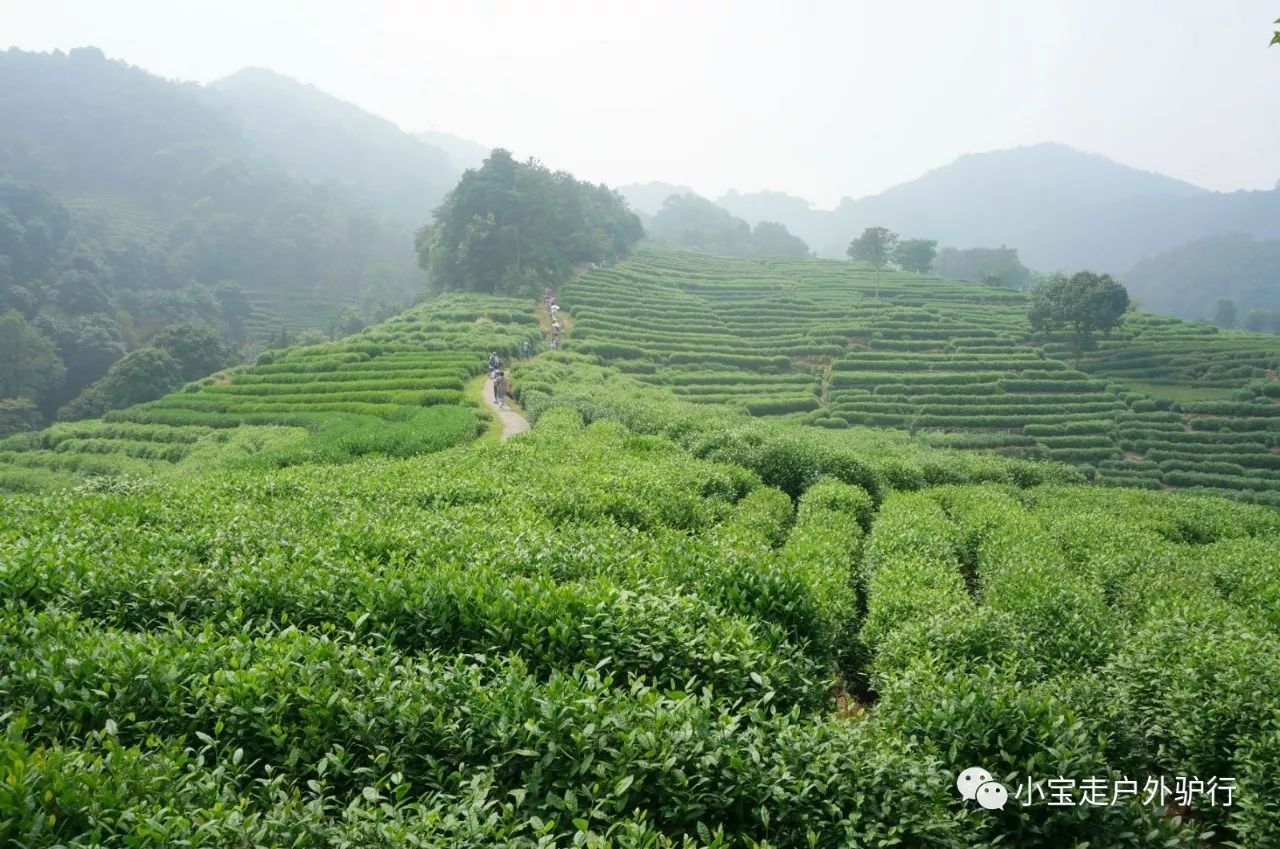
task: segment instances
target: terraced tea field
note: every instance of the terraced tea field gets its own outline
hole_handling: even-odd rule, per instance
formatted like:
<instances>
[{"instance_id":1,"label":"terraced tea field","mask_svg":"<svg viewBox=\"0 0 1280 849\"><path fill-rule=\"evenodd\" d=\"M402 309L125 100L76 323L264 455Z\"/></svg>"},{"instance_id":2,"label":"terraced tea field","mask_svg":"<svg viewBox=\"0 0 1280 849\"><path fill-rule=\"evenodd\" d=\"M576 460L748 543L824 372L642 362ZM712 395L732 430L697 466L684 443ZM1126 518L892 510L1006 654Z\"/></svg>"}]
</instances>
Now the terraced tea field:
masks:
<instances>
[{"instance_id":1,"label":"terraced tea field","mask_svg":"<svg viewBox=\"0 0 1280 849\"><path fill-rule=\"evenodd\" d=\"M268 352L255 365L212 376L155 401L112 412L100 420L59 423L45 430L0 439L0 491L65 486L83 478L190 474L203 465L251 462L272 465L341 460L372 453L400 456L436 450L473 439L487 417L463 393L468 380L481 373L488 350L514 354L526 338L538 338L537 320L529 302L503 298L457 297L436 300L340 342Z\"/></svg>"},{"instance_id":2,"label":"terraced tea field","mask_svg":"<svg viewBox=\"0 0 1280 849\"><path fill-rule=\"evenodd\" d=\"M22 846L589 846L606 847L1013 846L1199 847L1212 838L1261 847L1280 825L1280 689L1271 664L1280 651L1275 599L1280 512L1220 499L1070 485L1074 473L1061 466L934 449L887 435L883 444L675 401L649 389L599 384L596 368L563 353L520 369L537 427L518 439L405 458L228 470L7 498L0 519L0 807L0 838ZM1184 811L1132 797L1114 804L1058 806L1012 798L1024 782L1150 775L1233 779L1234 806L1203 792ZM955 773L980 763L1011 789L1004 811L984 811L955 794Z\"/></svg>"},{"instance_id":3,"label":"terraced tea field","mask_svg":"<svg viewBox=\"0 0 1280 849\"><path fill-rule=\"evenodd\" d=\"M577 321L570 346L690 401L734 404L755 415L777 416L835 430L860 425L907 430L934 444L1074 463L1104 483L1223 492L1244 499L1280 505L1280 407L1275 390L1280 338L1222 331L1209 325L1134 313L1074 370L1062 339L1035 344L1026 321L1026 297L1017 292L908 274L884 274L877 299L873 275L847 263L819 260L749 261L651 249L620 265L581 277L563 288L561 300Z\"/></svg>"}]
</instances>

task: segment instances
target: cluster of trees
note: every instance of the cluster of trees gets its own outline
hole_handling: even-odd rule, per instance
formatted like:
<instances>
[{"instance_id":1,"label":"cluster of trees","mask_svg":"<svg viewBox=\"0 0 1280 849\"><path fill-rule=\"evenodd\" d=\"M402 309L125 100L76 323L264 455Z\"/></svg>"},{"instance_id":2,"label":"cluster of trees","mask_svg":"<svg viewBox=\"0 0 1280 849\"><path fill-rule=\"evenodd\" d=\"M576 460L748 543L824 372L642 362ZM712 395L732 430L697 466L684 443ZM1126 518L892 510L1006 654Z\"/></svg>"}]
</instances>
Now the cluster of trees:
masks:
<instances>
[{"instance_id":1,"label":"cluster of trees","mask_svg":"<svg viewBox=\"0 0 1280 849\"><path fill-rule=\"evenodd\" d=\"M936 254L936 241L924 239L900 239L898 234L884 227L869 227L849 244L846 253L850 259L870 264L876 270L876 297L879 297L880 272L887 266L893 265L905 271L925 273L931 270Z\"/></svg>"},{"instance_id":2,"label":"cluster of trees","mask_svg":"<svg viewBox=\"0 0 1280 849\"><path fill-rule=\"evenodd\" d=\"M605 186L582 182L562 170L554 172L534 160L518 163L506 149L494 150L479 169L468 170L436 211L432 223L416 232L415 243L420 265L430 273L430 285L433 291L467 290L498 293L531 293L567 278L575 265L612 262L629 253L633 245L644 235L643 226L620 195Z\"/></svg>"},{"instance_id":3,"label":"cluster of trees","mask_svg":"<svg viewBox=\"0 0 1280 849\"><path fill-rule=\"evenodd\" d=\"M694 193L669 195L648 226L649 236L655 241L718 255L746 257L805 257L811 253L804 241L789 232L783 224L770 221L759 221L754 228L719 205Z\"/></svg>"},{"instance_id":4,"label":"cluster of trees","mask_svg":"<svg viewBox=\"0 0 1280 849\"><path fill-rule=\"evenodd\" d=\"M186 383L226 367L235 360L235 349L223 340L215 329L204 324L181 323L168 326L144 345L107 364L102 377L89 384L58 411L58 418L71 419L93 417L112 409L156 398ZM49 400L58 398L71 372L50 337L15 309L0 314L0 436L37 427L50 415Z\"/></svg>"},{"instance_id":5,"label":"cluster of trees","mask_svg":"<svg viewBox=\"0 0 1280 849\"><path fill-rule=\"evenodd\" d=\"M1017 250L1005 247L958 249L948 247L937 250L937 241L923 238L901 239L898 234L884 227L868 227L849 244L845 254L851 259L871 264L877 275L877 298L880 271L888 266L919 274L931 272L945 278L969 280L1007 288L1026 289L1033 280L1033 273L1019 261Z\"/></svg>"}]
</instances>

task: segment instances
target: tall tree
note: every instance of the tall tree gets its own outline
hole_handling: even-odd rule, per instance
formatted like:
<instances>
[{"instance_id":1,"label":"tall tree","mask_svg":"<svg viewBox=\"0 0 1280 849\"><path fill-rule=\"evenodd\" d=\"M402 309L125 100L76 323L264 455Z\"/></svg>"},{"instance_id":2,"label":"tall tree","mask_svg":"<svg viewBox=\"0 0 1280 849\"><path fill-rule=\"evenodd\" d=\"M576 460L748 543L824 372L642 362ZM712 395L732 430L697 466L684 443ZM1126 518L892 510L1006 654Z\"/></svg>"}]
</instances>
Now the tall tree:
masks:
<instances>
[{"instance_id":1,"label":"tall tree","mask_svg":"<svg viewBox=\"0 0 1280 849\"><path fill-rule=\"evenodd\" d=\"M898 242L898 234L883 227L867 227L860 236L852 241L848 247L847 254L853 260L866 262L872 265L875 270L875 296L878 300L880 293L880 276L882 268L891 260Z\"/></svg>"},{"instance_id":2,"label":"tall tree","mask_svg":"<svg viewBox=\"0 0 1280 849\"><path fill-rule=\"evenodd\" d=\"M0 397L26 397L34 402L44 392L57 386L65 376L65 366L58 356L54 343L37 328L25 319L14 309L0 315Z\"/></svg>"},{"instance_id":3,"label":"tall tree","mask_svg":"<svg viewBox=\"0 0 1280 849\"><path fill-rule=\"evenodd\" d=\"M1219 298L1216 302L1213 323L1221 327L1228 329L1232 329L1236 327L1238 316L1238 311L1236 303L1232 298Z\"/></svg>"},{"instance_id":4,"label":"tall tree","mask_svg":"<svg viewBox=\"0 0 1280 849\"><path fill-rule=\"evenodd\" d=\"M893 260L903 270L919 273L925 273L930 271L937 253L936 248L937 244L936 240L918 239L908 239L900 242L894 251Z\"/></svg>"},{"instance_id":5,"label":"tall tree","mask_svg":"<svg viewBox=\"0 0 1280 849\"><path fill-rule=\"evenodd\" d=\"M1075 365L1079 369L1082 351L1094 345L1094 335L1099 332L1106 333L1120 324L1130 301L1125 287L1106 274L1101 275L1087 271L1080 271L1070 277L1060 274L1052 275L1034 289L1027 317L1034 331L1044 333L1066 328L1070 333Z\"/></svg>"}]
</instances>

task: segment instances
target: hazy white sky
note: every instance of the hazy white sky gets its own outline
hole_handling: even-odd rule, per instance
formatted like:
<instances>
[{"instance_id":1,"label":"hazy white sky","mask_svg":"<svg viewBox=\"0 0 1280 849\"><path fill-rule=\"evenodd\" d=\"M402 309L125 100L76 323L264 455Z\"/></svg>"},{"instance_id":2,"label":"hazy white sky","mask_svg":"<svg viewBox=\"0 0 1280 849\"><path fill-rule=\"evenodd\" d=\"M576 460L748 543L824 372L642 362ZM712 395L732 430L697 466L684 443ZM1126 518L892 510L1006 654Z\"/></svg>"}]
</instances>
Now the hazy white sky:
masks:
<instances>
[{"instance_id":1,"label":"hazy white sky","mask_svg":"<svg viewBox=\"0 0 1280 849\"><path fill-rule=\"evenodd\" d=\"M1280 47L1266 48L1280 7L1272 0L969 0L962 2L834 0L571 2L421 2L302 0L0 0L0 45L43 50L89 44L162 76L207 82L249 65L263 66L309 83L413 130L442 129L613 184L655 179L687 184L714 197L728 188L785 190L831 206L843 195L861 196L917 176L964 153L1052 140L1219 190L1272 187L1280 176Z\"/></svg>"}]
</instances>

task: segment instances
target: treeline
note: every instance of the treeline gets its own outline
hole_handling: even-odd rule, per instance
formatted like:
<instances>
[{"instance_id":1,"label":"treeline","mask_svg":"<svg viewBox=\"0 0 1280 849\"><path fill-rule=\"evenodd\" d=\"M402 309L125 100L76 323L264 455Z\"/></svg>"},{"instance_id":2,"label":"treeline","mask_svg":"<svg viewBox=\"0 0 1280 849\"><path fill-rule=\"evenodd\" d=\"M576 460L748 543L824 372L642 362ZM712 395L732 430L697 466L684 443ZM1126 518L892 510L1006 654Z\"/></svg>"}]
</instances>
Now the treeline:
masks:
<instances>
[{"instance_id":1,"label":"treeline","mask_svg":"<svg viewBox=\"0 0 1280 849\"><path fill-rule=\"evenodd\" d=\"M552 171L535 160L518 163L506 149L494 150L480 168L467 171L436 212L432 223L419 230L415 239L420 265L430 273L430 286L435 291L467 290L492 293L533 294L546 285L557 285L571 275L574 266L613 262L626 255L644 233L640 220L616 191L581 181L564 171Z\"/></svg>"},{"instance_id":2,"label":"treeline","mask_svg":"<svg viewBox=\"0 0 1280 849\"><path fill-rule=\"evenodd\" d=\"M735 216L713 202L693 193L670 195L649 225L649 235L654 241L717 255L748 257L804 257L810 254L808 245L779 222L761 221L753 228L744 220Z\"/></svg>"}]
</instances>

